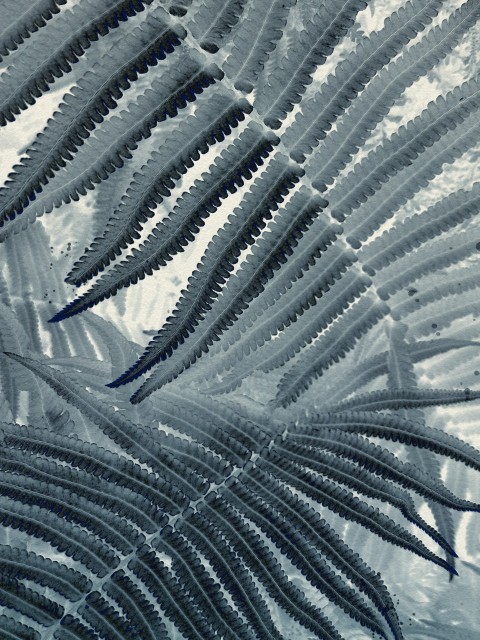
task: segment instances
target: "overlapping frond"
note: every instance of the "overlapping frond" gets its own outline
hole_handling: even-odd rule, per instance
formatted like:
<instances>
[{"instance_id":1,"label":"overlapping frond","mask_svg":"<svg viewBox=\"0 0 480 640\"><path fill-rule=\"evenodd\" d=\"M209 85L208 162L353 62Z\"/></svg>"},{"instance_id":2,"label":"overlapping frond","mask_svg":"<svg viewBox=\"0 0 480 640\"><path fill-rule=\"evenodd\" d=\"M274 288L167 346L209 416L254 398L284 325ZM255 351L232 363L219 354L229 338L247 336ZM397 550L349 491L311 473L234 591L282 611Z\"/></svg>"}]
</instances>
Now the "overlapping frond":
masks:
<instances>
[{"instance_id":1,"label":"overlapping frond","mask_svg":"<svg viewBox=\"0 0 480 640\"><path fill-rule=\"evenodd\" d=\"M219 384L208 390L217 393L235 388L246 376L256 370L261 370L267 373L285 365L304 347L309 344L338 317L367 289L369 281L351 269L330 287L318 274L310 285L307 275L301 280L302 290L297 292L298 302L292 296L283 296L274 308L269 308L258 320L255 327L250 333L248 343L245 339L238 342L223 358L233 371ZM258 353L255 357L247 358L244 363L239 362L248 354L247 348ZM283 330L280 335L264 344L277 330ZM218 364L215 371L220 372L221 368ZM291 297L293 302L286 302ZM328 275L334 274L333 269Z\"/></svg>"},{"instance_id":2,"label":"overlapping frond","mask_svg":"<svg viewBox=\"0 0 480 640\"><path fill-rule=\"evenodd\" d=\"M255 106L263 117L266 124L275 129L280 127L283 119L301 99L312 79L317 67L325 63L327 59L333 52L337 44L345 37L352 26L359 11L365 8L367 3L363 0L334 0L328 5L320 5L296 37L295 44L281 60L278 66L269 76L268 81L255 100Z\"/></svg>"},{"instance_id":3,"label":"overlapping frond","mask_svg":"<svg viewBox=\"0 0 480 640\"><path fill-rule=\"evenodd\" d=\"M319 188L325 189L365 143L371 133L400 98L408 87L434 67L448 55L468 30L479 18L479 10L474 0L468 0L448 18L428 32L420 41L405 51L400 58L393 60L392 64L381 69L355 101L337 126L336 130L326 137L321 147L310 160L307 166L307 174L316 179Z\"/></svg>"},{"instance_id":4,"label":"overlapping frond","mask_svg":"<svg viewBox=\"0 0 480 640\"><path fill-rule=\"evenodd\" d=\"M433 205L423 212L408 218L383 234L362 250L361 255L364 269L371 275L411 252L437 236L447 232L466 221L477 213L480 205L480 184L475 184L472 190L467 192L461 190L452 194Z\"/></svg>"},{"instance_id":5,"label":"overlapping frond","mask_svg":"<svg viewBox=\"0 0 480 640\"><path fill-rule=\"evenodd\" d=\"M152 209L166 197L175 183L210 146L226 138L251 109L245 101L236 101L217 95L200 105L194 116L190 116L143 168L141 174L135 175L119 207L110 220L102 237L97 239L67 277L67 281L79 285L102 269L131 242L137 237L143 222L152 215ZM184 243L187 235L197 231L199 222L210 215L219 205L219 201L243 183L271 151L275 139L262 136L258 128L252 127L233 140L227 149L217 158L214 166L177 203L170 215L159 223L146 242L147 246L157 247L156 238L161 237L163 241L156 254L147 253L147 264L158 266L171 258Z\"/></svg>"},{"instance_id":6,"label":"overlapping frond","mask_svg":"<svg viewBox=\"0 0 480 640\"><path fill-rule=\"evenodd\" d=\"M3 535L0 547L0 626L5 637L40 640L107 639L283 640L283 613L318 640L341 640L341 616L386 640L403 640L402 626L387 587L351 534L356 528L455 573L455 527L449 511L480 511L475 497L458 497L444 485L437 456L445 456L480 471L480 453L432 424L427 408L480 399L472 373L457 380L445 373L433 383L443 363L456 369L466 352L472 365L480 342L466 315L480 310L476 300L479 193L475 175L478 139L478 69L451 63L463 38L480 17L479 1L405 0L372 32L364 11L377 9L369 0L300 3L293 0L84 0L10 3L0 0L0 126L7 127L49 90L64 87L65 94L43 130L27 144L0 191L0 347L0 520ZM90 308L188 256L204 226L216 230L195 269L181 262L188 279L177 299L161 285L149 291L147 346L136 344ZM85 288L69 303L54 245L40 224L17 236L37 218L63 206L65 217L52 236L68 238L67 284ZM71 205L90 192L94 224L77 219L80 209ZM436 526L425 520L413 493L431 507ZM326 616L320 595L337 605L337 621ZM439 551L413 535L411 524L427 534ZM416 82L431 99L426 107L414 94ZM408 119L398 115L403 103L412 112ZM405 445L406 462L391 443ZM417 386L416 366L425 374Z\"/></svg>"},{"instance_id":7,"label":"overlapping frond","mask_svg":"<svg viewBox=\"0 0 480 640\"><path fill-rule=\"evenodd\" d=\"M199 320L211 307L212 303L217 297L226 279L236 263L242 251L252 244L289 192L299 180L302 171L288 164L285 157L278 153L269 165L266 171L254 184L240 205L229 218L227 223L216 235L207 248L203 259L189 281L172 315L172 319L167 321L160 333L154 338L142 357L132 369L112 384L116 386L134 379L165 358L192 333ZM191 350L187 348L187 354L185 360L178 359L174 364L174 370L168 372L165 382L171 380L196 359L209 343L218 338L214 332L199 338L193 334L194 345Z\"/></svg>"},{"instance_id":8,"label":"overlapping frond","mask_svg":"<svg viewBox=\"0 0 480 640\"><path fill-rule=\"evenodd\" d=\"M54 388L63 399L76 406L117 444L113 450L44 429L2 423L0 430L3 446L0 458L0 509L2 526L10 526L37 540L34 551L6 547L0 562L3 569L0 592L9 626L16 633L67 635L101 634L113 629L120 640L136 635L154 640L168 638L173 627L188 638L203 639L220 634L231 639L284 637L269 609L270 599L318 639L342 640L340 634L318 606L309 602L274 554L274 548L302 572L311 586L327 597L354 620L384 638L404 638L393 602L379 575L369 568L312 506L313 501L365 527L384 539L454 571L404 528L352 493L389 502L452 553L454 549L416 513L410 494L412 490L457 510L478 510L478 505L457 498L439 482L397 459L394 455L350 431L354 424L384 439L395 437L398 428L411 445L431 448L480 469L480 454L454 438L419 425L369 412L316 415L309 422L288 426L257 416L246 420L226 405L193 393L185 404L180 394L162 390L158 402L161 417L178 436L131 423L121 412L112 410L74 380L43 362L8 354ZM45 557L49 548L70 558L69 567ZM17 624L14 611L23 614ZM208 560L208 570L200 558Z\"/></svg>"},{"instance_id":9,"label":"overlapping frond","mask_svg":"<svg viewBox=\"0 0 480 640\"><path fill-rule=\"evenodd\" d=\"M422 155L424 151L440 142L443 135L460 127L478 108L480 104L479 82L474 79L453 91L445 97L441 96L435 103L430 103L423 113L403 127L389 139L373 151L344 178L337 181L335 185L329 192L334 217L341 221L354 210L369 199L389 181L390 177L401 173L404 167L418 167L417 163L424 163L425 159ZM460 138L459 132L456 137Z\"/></svg>"},{"instance_id":10,"label":"overlapping frond","mask_svg":"<svg viewBox=\"0 0 480 640\"><path fill-rule=\"evenodd\" d=\"M171 73L167 79L163 78L153 82L150 88L118 116L114 115L108 119L102 129L97 129L94 135L89 137L80 148L72 161L49 180L48 188L42 189L40 195L20 196L12 201L3 211L0 217L0 221L4 224L22 212L29 198L35 201L26 212L27 216L41 215L66 202L77 199L101 180L105 180L117 167L121 167L126 159L130 158L140 140L148 138L156 125L169 117L175 117L179 111L195 100L197 95L221 77L221 71L214 66L204 69L195 57L183 56L180 65L172 63Z\"/></svg>"}]
</instances>

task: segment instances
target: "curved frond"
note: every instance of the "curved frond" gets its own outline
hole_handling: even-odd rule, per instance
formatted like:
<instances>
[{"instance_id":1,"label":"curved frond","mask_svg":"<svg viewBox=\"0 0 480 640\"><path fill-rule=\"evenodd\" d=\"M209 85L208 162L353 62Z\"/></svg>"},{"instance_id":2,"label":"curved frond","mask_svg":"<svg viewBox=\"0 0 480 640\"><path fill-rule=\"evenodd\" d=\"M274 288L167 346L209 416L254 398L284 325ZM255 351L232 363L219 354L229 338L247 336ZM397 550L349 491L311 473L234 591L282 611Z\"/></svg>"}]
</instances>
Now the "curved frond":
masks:
<instances>
[{"instance_id":1,"label":"curved frond","mask_svg":"<svg viewBox=\"0 0 480 640\"><path fill-rule=\"evenodd\" d=\"M368 288L369 281L351 270L341 276L340 280L334 283L329 289L318 275L310 287L305 275L301 282L304 288L296 294L300 299L305 301L301 307L290 304L285 308L288 298L281 298L278 307L282 304L283 310L278 308L276 314L272 308L265 315L265 324L260 322L250 336L251 350L256 351L256 345L263 348L257 350L258 356L246 359L244 364L239 364L244 355L246 340L240 341L232 351L227 351L225 358L235 370L218 384L208 389L210 393L221 393L236 387L247 375L259 369L267 373L285 364L310 343L338 317ZM263 344L277 329L283 330L277 337ZM285 322L279 323L277 317L286 316ZM334 272L329 269L329 274Z\"/></svg>"},{"instance_id":2,"label":"curved frond","mask_svg":"<svg viewBox=\"0 0 480 640\"><path fill-rule=\"evenodd\" d=\"M160 332L152 341L142 357L126 374L115 381L111 386L117 386L133 380L160 361L170 356L174 349L185 341L202 316L209 310L242 251L249 246L260 233L289 192L298 181L301 171L296 167L288 166L280 155L275 157L261 177L256 181L240 205L229 218L227 224L220 230L207 248L203 259L189 281L189 285L183 293L171 317ZM172 371L168 373L165 382L169 381L193 362L213 339L208 335L206 344L196 339L193 350L188 350L186 360L176 362ZM248 215L243 214L245 210L249 211Z\"/></svg>"},{"instance_id":3,"label":"curved frond","mask_svg":"<svg viewBox=\"0 0 480 640\"><path fill-rule=\"evenodd\" d=\"M72 315L113 294L120 288L134 282L164 265L178 252L193 240L204 220L217 210L222 200L242 186L264 162L273 148L276 139L261 135L260 129L252 125L233 141L216 160L209 173L203 174L189 191L181 196L173 209L155 228L138 250L104 276L86 296L82 296L82 304L72 303L63 317ZM151 216L153 207L169 193L169 189L192 162L191 158L198 156L198 148L207 149L207 144L223 136L223 131L229 132L232 120L244 118L243 111L237 106L229 108L226 115L209 124L206 143L190 136L193 131L198 131L198 121L193 119L191 130L187 122L181 129L183 140L175 136L163 146L161 154L154 154L150 162L156 176L151 180L147 166L142 173L142 179L132 183L118 210L118 214L109 222L104 237L96 240L93 245L74 267L66 281L79 285L108 265L112 256L118 255L125 246L138 236L138 231L145 219ZM175 153L184 140L188 141L185 150ZM209 101L208 112L212 109Z\"/></svg>"},{"instance_id":4,"label":"curved frond","mask_svg":"<svg viewBox=\"0 0 480 640\"><path fill-rule=\"evenodd\" d=\"M225 336L224 349L228 351L224 358L216 358L216 369L218 373L231 366L231 362L239 360L261 346L278 331L289 325L301 312L315 302L316 297L329 289L338 278L355 262L356 258L352 251L335 243L342 229L337 225L327 224L321 217L312 222L310 233L299 239L297 250L286 263L282 265L271 282L267 284L262 295L256 298L238 321ZM230 352L230 344L234 348Z\"/></svg>"},{"instance_id":5,"label":"curved frond","mask_svg":"<svg viewBox=\"0 0 480 640\"><path fill-rule=\"evenodd\" d=\"M338 429L347 433L355 432L369 436L375 436L385 439L395 441L430 450L459 461L478 470L480 462L480 458L474 448L451 435L437 429L419 425L409 420L394 416L378 415L373 412L354 411L335 414L317 414L311 418L312 426L303 428L301 433L306 435L314 433L316 429L331 428Z\"/></svg>"},{"instance_id":6,"label":"curved frond","mask_svg":"<svg viewBox=\"0 0 480 640\"><path fill-rule=\"evenodd\" d=\"M117 57L112 54L102 57L102 63L94 66L65 96L58 109L28 150L20 164L15 166L0 194L0 208L7 216L14 211L19 202L26 204L37 195L56 173L69 162L91 134L107 117L110 111L116 108L121 97L139 77L161 61L179 45L183 34L179 28L176 33L165 26L160 16L153 14L143 24L141 29L135 29L124 41L122 51L124 57L120 66Z\"/></svg>"},{"instance_id":7,"label":"curved frond","mask_svg":"<svg viewBox=\"0 0 480 640\"><path fill-rule=\"evenodd\" d=\"M404 586L413 563L430 562L431 575L457 576L456 517L477 517L480 501L467 467L480 472L480 452L449 433L452 426L465 433L472 427L479 390L477 299L479 232L477 24L480 14L479 0L396 0L383 5L375 0L74 0L0 0L0 120L7 162L18 154L0 192L0 636L10 640L281 640L294 635L325 640L345 640L359 624L367 636L404 640L404 628L387 585ZM27 226L55 208L61 218ZM403 556L404 570L390 559L393 544ZM102 301L103 318L88 310ZM152 337L146 347L133 341L138 336ZM419 588L429 588L427 571Z\"/></svg>"}]
</instances>

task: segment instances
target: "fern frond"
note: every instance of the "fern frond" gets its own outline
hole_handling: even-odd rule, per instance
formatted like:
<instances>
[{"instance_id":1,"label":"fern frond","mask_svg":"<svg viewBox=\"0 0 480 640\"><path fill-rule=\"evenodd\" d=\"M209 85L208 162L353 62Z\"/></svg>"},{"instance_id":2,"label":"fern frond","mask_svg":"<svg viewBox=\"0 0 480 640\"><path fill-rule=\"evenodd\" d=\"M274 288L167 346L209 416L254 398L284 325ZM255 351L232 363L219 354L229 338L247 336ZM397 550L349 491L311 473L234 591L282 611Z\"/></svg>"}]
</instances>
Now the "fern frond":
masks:
<instances>
[{"instance_id":1,"label":"fern frond","mask_svg":"<svg viewBox=\"0 0 480 640\"><path fill-rule=\"evenodd\" d=\"M314 439L302 438L301 442L308 446L318 446L339 456L349 459L370 471L391 480L408 489L413 489L418 493L450 508L461 510L479 510L479 505L456 497L443 486L440 480L428 475L415 466L402 462L387 449L383 449L356 434L348 433L330 428L327 432L317 435Z\"/></svg>"},{"instance_id":2,"label":"fern frond","mask_svg":"<svg viewBox=\"0 0 480 640\"><path fill-rule=\"evenodd\" d=\"M187 619L186 612L199 610L210 611L214 604L216 614L212 617L193 617L197 628L208 634L211 626L229 629L237 639L246 637L235 613L225 605L220 592L216 589L212 592L205 586L212 585L211 579L206 582L208 573L202 572L201 565L192 553L195 548L208 558L223 586L232 596L233 601L248 620L250 628L254 629L263 637L262 629L269 629L269 637L280 637L271 622L270 617L262 603L262 599L250 578L241 568L237 568L234 576L231 569L234 560L229 549L222 540L217 540L217 530L211 526L211 519L206 520L201 511L196 513L189 508L174 527L163 526L159 537L149 540L148 545L138 545L136 551L128 554L128 571L133 573L158 601L178 628L183 631ZM123 570L116 566L107 574L102 572L100 581L106 593L121 604L123 610L130 601L128 608L130 626L140 624L131 604L140 606L144 614L143 623L147 620L151 621L152 629L158 629L158 619L152 612L148 616L139 594L132 590L132 584ZM73 616L62 618L62 626L73 629L79 626L79 618L88 621L96 629L102 629L104 624L121 621L114 610L102 606L96 609L98 591L87 595L87 600L97 612L96 616L91 617L89 610L85 610L81 602L71 609ZM88 448L72 440L73 447L88 455L89 473L93 469L105 475L110 486L101 485L103 491L108 492L118 477L113 468L109 474L107 466L102 472L102 459L107 454L93 444ZM169 580L163 582L165 564L154 550L168 555L175 570L185 575L185 567L189 567L188 579L192 582L187 589ZM10 429L4 430L4 434L9 443L21 451L34 445L32 430L24 429L20 434ZM328 622L320 615L313 618L317 628L330 631L325 637L338 640L339 636ZM49 457L65 454L68 448L64 447L68 439L57 438L58 447L48 446ZM78 454L68 451L70 465L79 465ZM312 606L308 606L303 620L316 611ZM286 592L288 597L296 593L293 585ZM180 603L173 616L171 602ZM84 553L80 562L92 564ZM146 481L145 472L137 468L137 473ZM136 467L126 465L130 476ZM197 634L187 633L187 637L203 637ZM112 522L110 514L105 514L106 521ZM223 522L228 521L231 509ZM271 571L272 561L266 564ZM58 475L54 482L59 482ZM76 495L75 504L79 503ZM235 636L235 629L240 634ZM160 637L154 633L153 638ZM243 586L248 578L244 591ZM156 619L157 625L152 626ZM41 443L39 438L37 448ZM273 576L278 576L278 570ZM58 545L55 537L54 544Z\"/></svg>"},{"instance_id":3,"label":"fern frond","mask_svg":"<svg viewBox=\"0 0 480 640\"><path fill-rule=\"evenodd\" d=\"M279 128L284 118L300 100L312 80L317 67L325 63L337 45L346 35L353 24L358 13L367 6L367 2L363 0L332 0L328 6L320 5L297 35L294 48L290 49L277 66L269 75L263 91L259 93L255 101L255 106L267 125L274 129Z\"/></svg>"},{"instance_id":4,"label":"fern frond","mask_svg":"<svg viewBox=\"0 0 480 640\"><path fill-rule=\"evenodd\" d=\"M50 633L61 627L76 633L89 627L99 633L115 627L121 640L134 633L150 639L167 637L163 624L165 616L187 637L199 640L218 632L234 640L281 637L265 599L252 575L264 586L269 596L318 638L340 640L339 634L316 606L305 601L302 591L293 584L272 553L272 543L304 574L308 581L356 620L385 638L389 637L382 615L397 640L403 638L392 600L378 575L359 559L306 501L305 496L352 520L362 523L380 536L444 566L446 565L405 529L320 474L313 475L295 463L302 458L319 471L318 463L333 461L316 446L299 447L295 440L302 436L303 424L277 435L239 420L234 411L222 424L223 408L209 399L197 396L190 406L198 421L209 429L208 414L217 422L218 435L228 447L227 437L263 436L251 446L247 457L219 473L213 458L203 449L197 449L196 465L199 475L211 480L193 491L191 473L180 475L179 461L170 460L168 478L176 473L174 484L164 481L156 457L174 444L179 455L187 456L194 441L184 440L183 446L156 430L149 431L150 459L141 451L131 449L127 440L118 443L122 453L114 453L94 444L31 427L3 424L0 431L4 446L0 460L1 520L68 554L74 565L68 592L60 581L71 569L57 571L53 563L22 552L23 572L32 579L32 594L14 586L14 592L31 619L39 615L28 608L34 600L50 608L55 601L50 591L38 599L38 582L64 589L67 609L60 609L48 627ZM473 509L476 505L456 500L445 490L382 451L356 436L350 436L351 454L360 461L374 451L373 460L401 477L402 482L425 492L435 491L441 500L454 503L456 508ZM351 481L370 495L383 496L415 518L411 500L401 492L390 489L383 479L369 480L367 469L351 475ZM342 453L349 442L336 437L330 439L323 429L322 442ZM51 370L25 360L24 364L51 378ZM137 446L142 445L144 428L134 427ZM75 386L63 376L60 383L71 394ZM180 396L163 390L162 395L180 403ZM107 421L120 412L101 410ZM338 469L348 470L331 464L331 472L339 479ZM8 555L1 563L10 572ZM184 431L195 438L199 430ZM120 415L118 424L129 427ZM209 561L208 572L200 558ZM178 488L190 486L186 495ZM173 421L182 416L172 411ZM100 406L94 400L90 411ZM84 578L87 569L92 582Z\"/></svg>"},{"instance_id":5,"label":"fern frond","mask_svg":"<svg viewBox=\"0 0 480 640\"><path fill-rule=\"evenodd\" d=\"M413 500L408 492L383 477L378 477L372 473L368 469L348 460L327 452L316 449L313 457L311 447L284 441L281 445L277 445L276 450L282 458L278 462L273 452L271 457L277 466L289 471L289 482L299 490L305 489L304 484L315 486L317 481L313 472L350 488L362 495L388 503L398 508L403 515L427 534L454 557L457 555L448 542L430 525L426 523L416 510ZM296 477L295 483L291 477Z\"/></svg>"},{"instance_id":6,"label":"fern frond","mask_svg":"<svg viewBox=\"0 0 480 640\"><path fill-rule=\"evenodd\" d=\"M394 609L393 603L385 587L371 569L363 563L358 558L319 515L301 499L294 495L290 490L285 488L275 477L281 468L280 480L291 479L290 473L286 472L289 467L283 459L278 459L274 465L269 462L262 465L264 469L258 468L249 476L254 478L256 491L260 493L264 500L276 507L279 512L287 513L292 523L299 529L308 531L307 535L310 540L325 556L340 571L357 587L371 599L385 618L395 637L402 637L399 622ZM359 601L355 597L354 604ZM269 473L264 473L267 468Z\"/></svg>"},{"instance_id":7,"label":"fern frond","mask_svg":"<svg viewBox=\"0 0 480 640\"><path fill-rule=\"evenodd\" d=\"M476 289L479 284L478 277L467 268L463 268L450 272L448 277L444 278L441 284L428 287L428 280L425 287L422 287L422 292L413 297L411 296L405 301L396 303L393 300L391 307L394 318L403 318L412 313L415 313L421 310L426 306L436 302L448 300L449 297L463 294Z\"/></svg>"},{"instance_id":8,"label":"fern frond","mask_svg":"<svg viewBox=\"0 0 480 640\"><path fill-rule=\"evenodd\" d=\"M442 559L436 556L412 534L408 533L404 528L396 524L377 509L357 498L350 492L323 478L317 477L310 488L304 481L301 490L308 496L344 518L358 522L375 533L381 538L395 545L406 548L422 557L431 561L448 570L451 570Z\"/></svg>"},{"instance_id":9,"label":"fern frond","mask_svg":"<svg viewBox=\"0 0 480 640\"><path fill-rule=\"evenodd\" d=\"M90 47L92 43L116 28L130 17L145 10L145 6L151 4L152 0L105 0L99 13L98 6L89 0L85 0L62 12L48 28L39 32L38 37L34 38L31 47L22 47L22 55L14 56L12 63L2 75L0 85L0 126L15 120L15 116L35 102L58 78L71 71L72 65L76 64ZM70 34L66 39L65 34Z\"/></svg>"},{"instance_id":10,"label":"fern frond","mask_svg":"<svg viewBox=\"0 0 480 640\"><path fill-rule=\"evenodd\" d=\"M435 102L431 102L421 115L411 121L373 151L344 178L337 181L333 188L329 190L329 198L332 205L332 215L340 221L365 202L393 176L398 174L405 167L415 167L423 163L423 153L426 149L439 142L443 136L450 131L454 131L480 107L480 83L474 79L448 93L446 97L440 96Z\"/></svg>"},{"instance_id":11,"label":"fern frond","mask_svg":"<svg viewBox=\"0 0 480 640\"><path fill-rule=\"evenodd\" d=\"M183 293L172 316L161 331L152 341L142 357L129 371L111 384L117 386L133 380L163 359L167 358L179 344L183 343L197 325L199 320L211 307L227 277L232 270L241 252L253 242L284 198L298 181L302 171L298 168L290 166L279 155L274 158L267 169L255 183L240 205L229 218L227 223L217 234L207 248L203 259L198 268L190 278L188 287ZM169 381L198 357L212 338L207 336L205 345L203 338L197 339L183 362L179 357L164 382ZM174 373L175 367L179 367L178 373Z\"/></svg>"},{"instance_id":12,"label":"fern frond","mask_svg":"<svg viewBox=\"0 0 480 640\"><path fill-rule=\"evenodd\" d=\"M383 222L391 218L398 209L442 172L444 165L452 163L478 142L480 134L477 117L471 115L456 129L445 134L439 141L426 149L423 154L421 167L414 163L396 175L378 192L369 199L368 203L357 208L349 217L345 227L348 242L355 248L359 248L369 235L377 230ZM338 216L342 221L345 215L338 209ZM363 207L369 207L367 215Z\"/></svg>"},{"instance_id":13,"label":"fern frond","mask_svg":"<svg viewBox=\"0 0 480 640\"><path fill-rule=\"evenodd\" d=\"M451 194L430 207L421 213L413 215L386 231L367 246L363 247L358 255L366 272L371 276L417 249L430 240L449 231L477 214L480 208L480 183L476 183L470 191L460 190Z\"/></svg>"},{"instance_id":14,"label":"fern frond","mask_svg":"<svg viewBox=\"0 0 480 640\"><path fill-rule=\"evenodd\" d=\"M228 353L222 358L217 358L215 365L218 373L231 366L231 362L236 362L261 346L278 331L289 325L300 313L314 303L316 296L328 290L339 277L357 260L351 250L346 249L335 243L341 228L335 225L326 224L323 219L317 218L312 224L309 233L299 240L297 250L287 262L281 267L271 282L267 284L263 294L255 299L239 320L225 336L224 348ZM229 345L234 345L234 350L229 351Z\"/></svg>"},{"instance_id":15,"label":"fern frond","mask_svg":"<svg viewBox=\"0 0 480 640\"><path fill-rule=\"evenodd\" d=\"M382 389L359 395L332 406L325 407L329 411L348 411L352 410L367 411L393 410L445 405L472 401L480 398L477 392L469 390L452 390L418 389L407 388L405 389Z\"/></svg>"},{"instance_id":16,"label":"fern frond","mask_svg":"<svg viewBox=\"0 0 480 640\"><path fill-rule=\"evenodd\" d=\"M325 137L327 131L377 73L412 39L429 24L444 0L417 0L408 3L399 11L391 14L386 20L382 29L362 39L353 52L336 66L334 73L330 75L315 96L303 101L301 112L296 115L294 123L285 132L284 140L292 149L290 157L298 162L303 162L319 141ZM265 101L265 108L270 113L276 110Z\"/></svg>"},{"instance_id":17,"label":"fern frond","mask_svg":"<svg viewBox=\"0 0 480 640\"><path fill-rule=\"evenodd\" d=\"M209 393L221 393L233 389L249 374L256 370L261 370L267 373L285 364L324 330L347 309L347 307L367 289L369 281L353 271L347 271L331 288L327 288L318 274L310 288L305 276L301 281L305 288L296 295L306 301L303 306L298 307L290 304L286 307L288 296L279 300L284 310L278 309L277 313L273 313L274 309L269 310L264 323L259 323L251 333L248 342L252 344L252 351L256 351L255 346L261 346L256 357L247 359L243 365L238 363L244 356L245 340L240 341L225 357L235 371L219 384L208 388ZM279 336L262 346L265 341L277 328L283 331ZM287 316L287 320L279 325L275 323L276 316ZM334 272L330 269L333 265L329 265L329 274ZM217 374L221 367L216 367ZM320 313L316 308L320 306Z\"/></svg>"},{"instance_id":18,"label":"fern frond","mask_svg":"<svg viewBox=\"0 0 480 640\"><path fill-rule=\"evenodd\" d=\"M204 174L187 193L182 195L169 215L158 224L139 249L112 270L84 298L84 308L110 296L120 288L140 279L162 266L193 239L205 219L215 212L221 201L244 184L264 161L277 141L272 137L262 136L258 127L250 126L217 157L208 174ZM110 260L138 236L139 229L146 218L152 216L153 207L163 200L174 180L179 177L199 154L198 147L204 152L208 149L207 145L228 134L233 124L243 119L246 106L242 104L233 106L229 100L225 115L208 124L207 131L196 134L201 116L198 112L191 122L186 121L180 131L182 136L175 136L163 146L161 153L154 154L142 173L142 177L131 184L117 212L109 223L103 237L97 240L75 266L66 281L79 285L109 264ZM203 116L211 114L211 100ZM149 170L155 171L153 179ZM175 153L179 146L183 150ZM97 297L94 303L88 301ZM203 142L204 135L208 141Z\"/></svg>"},{"instance_id":19,"label":"fern frond","mask_svg":"<svg viewBox=\"0 0 480 640\"><path fill-rule=\"evenodd\" d=\"M302 591L289 581L287 575L267 545L263 542L261 538L228 504L225 499L218 495L208 504L208 515L210 520L214 522L216 527L225 537L239 555L243 558L274 600L279 605L305 628L320 638L326 638L330 640L340 640L340 636L331 623L321 610L310 603L305 597Z\"/></svg>"},{"instance_id":20,"label":"fern frond","mask_svg":"<svg viewBox=\"0 0 480 640\"><path fill-rule=\"evenodd\" d=\"M316 180L318 187L323 191L347 164L363 145L370 134L408 87L425 74L449 54L480 16L475 0L468 0L451 15L451 16L426 34L421 41L407 49L400 58L381 70L354 102L348 112L311 159L306 168L307 175Z\"/></svg>"},{"instance_id":21,"label":"fern frond","mask_svg":"<svg viewBox=\"0 0 480 640\"><path fill-rule=\"evenodd\" d=\"M238 510L257 525L282 553L288 555L293 563L307 578L310 583L320 591L325 592L329 598L355 620L361 621L363 625L385 638L387 637L373 610L365 605L343 581L328 566L324 561L320 559L302 535L295 531L290 521L280 512L264 502L257 494L259 490L259 484L255 483L254 491L248 484L237 482L229 483L228 496Z\"/></svg>"},{"instance_id":22,"label":"fern frond","mask_svg":"<svg viewBox=\"0 0 480 640\"><path fill-rule=\"evenodd\" d=\"M442 300L428 304L417 313L413 312L409 315L409 333L414 336L419 337L428 335L450 326L455 320L466 317L470 314L478 315L480 308L479 302L467 291L466 293L457 295L447 304Z\"/></svg>"},{"instance_id":23,"label":"fern frond","mask_svg":"<svg viewBox=\"0 0 480 640\"><path fill-rule=\"evenodd\" d=\"M0 193L0 209L8 215L14 209L17 202L27 204L59 170L67 164L96 127L105 120L111 110L115 108L123 94L140 76L154 66L178 45L183 34L180 29L175 32L165 27L161 19L152 13L143 24L141 29L136 29L124 39L122 44L123 64L119 66L117 56L103 56L101 65L97 65L82 78L78 82L65 96L63 101L41 134L39 134L19 165L15 166Z\"/></svg>"},{"instance_id":24,"label":"fern frond","mask_svg":"<svg viewBox=\"0 0 480 640\"><path fill-rule=\"evenodd\" d=\"M449 434L436 429L419 425L409 420L394 416L379 415L372 412L357 411L334 414L318 414L311 417L312 427L302 427L300 434L310 435L317 429L330 428L337 429L349 433L354 432L369 436L373 436L431 450L432 451L459 461L475 469L479 468L480 458L474 448Z\"/></svg>"},{"instance_id":25,"label":"fern frond","mask_svg":"<svg viewBox=\"0 0 480 640\"><path fill-rule=\"evenodd\" d=\"M137 456L139 460L147 461L165 477L172 476L182 485L184 490L196 493L203 484L193 467L189 470L183 462L173 461L172 455L166 452L172 445L174 450L185 447L178 438L161 453L159 448L154 452L148 444L148 430L141 436L143 429L133 424L119 412L114 411L107 405L96 399L94 395L85 390L72 379L43 363L11 353L7 356L21 364L43 380L60 396L77 408L102 429L102 431L126 450ZM179 472L184 473L184 479L180 477ZM169 468L167 461L174 465Z\"/></svg>"},{"instance_id":26,"label":"fern frond","mask_svg":"<svg viewBox=\"0 0 480 640\"><path fill-rule=\"evenodd\" d=\"M474 256L478 250L477 242L468 231L450 235L445 238L435 242L435 255L432 255L430 244L420 248L414 253L408 256L408 265L401 265L406 267L399 273L398 265L394 262L381 273L381 283L376 290L381 299L387 300L404 288L425 276L436 273L452 265L459 264L467 258Z\"/></svg>"},{"instance_id":27,"label":"fern frond","mask_svg":"<svg viewBox=\"0 0 480 640\"><path fill-rule=\"evenodd\" d=\"M124 158L130 158L139 141L150 136L155 126L169 117L173 117L190 102L195 100L197 95L221 77L221 72L213 65L206 69L202 68L200 61L191 56L183 56L180 64L173 64L168 77L153 82L150 88L125 110L109 118L102 129L97 129L95 135L89 137L80 148L64 170L57 173L49 181L48 188L43 189L40 194L15 198L2 211L0 218L1 226L23 212L29 201L34 200L25 214L31 219L46 212L50 212L54 207L83 195L117 168L123 166Z\"/></svg>"}]
</instances>

